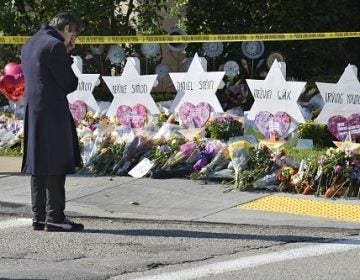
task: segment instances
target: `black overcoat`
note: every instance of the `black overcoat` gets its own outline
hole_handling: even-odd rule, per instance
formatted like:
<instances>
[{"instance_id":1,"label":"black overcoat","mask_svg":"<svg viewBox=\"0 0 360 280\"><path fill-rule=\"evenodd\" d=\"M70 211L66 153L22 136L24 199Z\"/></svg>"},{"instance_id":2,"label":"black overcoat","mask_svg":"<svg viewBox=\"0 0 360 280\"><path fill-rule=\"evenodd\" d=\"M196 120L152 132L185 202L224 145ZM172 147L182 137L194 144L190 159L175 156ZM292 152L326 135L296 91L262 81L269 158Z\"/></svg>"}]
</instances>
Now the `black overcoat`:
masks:
<instances>
[{"instance_id":1,"label":"black overcoat","mask_svg":"<svg viewBox=\"0 0 360 280\"><path fill-rule=\"evenodd\" d=\"M43 26L35 35L26 42L22 49L21 56L21 63L24 74L25 82L24 109L25 107L24 132L24 146L22 168L22 172L37 175L57 175L70 174L75 172L75 167L81 165L81 159L75 125L70 111L68 101L66 95L76 90L78 83L78 79L72 70L71 66L72 62L64 44L64 39L56 30L49 26Z\"/></svg>"}]
</instances>

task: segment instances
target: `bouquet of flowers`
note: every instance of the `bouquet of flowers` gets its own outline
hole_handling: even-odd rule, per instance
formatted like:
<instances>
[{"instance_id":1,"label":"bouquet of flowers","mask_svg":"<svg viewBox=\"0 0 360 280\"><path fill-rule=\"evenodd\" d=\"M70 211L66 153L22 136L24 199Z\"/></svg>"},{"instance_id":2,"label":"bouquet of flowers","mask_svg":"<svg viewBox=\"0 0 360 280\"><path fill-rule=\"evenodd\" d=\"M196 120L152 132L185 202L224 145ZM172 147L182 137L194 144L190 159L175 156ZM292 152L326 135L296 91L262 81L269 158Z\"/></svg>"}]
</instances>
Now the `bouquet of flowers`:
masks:
<instances>
[{"instance_id":1,"label":"bouquet of flowers","mask_svg":"<svg viewBox=\"0 0 360 280\"><path fill-rule=\"evenodd\" d=\"M87 161L84 165L78 172L80 174L90 174L102 176L114 174L115 170L114 169L116 162L122 156L125 146L125 142L119 143L115 143L113 136L109 135L104 135L100 144L100 147L96 151Z\"/></svg>"},{"instance_id":2,"label":"bouquet of flowers","mask_svg":"<svg viewBox=\"0 0 360 280\"><path fill-rule=\"evenodd\" d=\"M250 154L250 159L248 164L248 168L242 172L243 182L243 189L249 190L250 189L269 189L273 190L275 185L278 186L278 183L276 179L276 174L274 171L274 167L276 160L274 159L277 155L272 152L266 145L260 144L254 152Z\"/></svg>"},{"instance_id":3,"label":"bouquet of flowers","mask_svg":"<svg viewBox=\"0 0 360 280\"><path fill-rule=\"evenodd\" d=\"M155 142L149 153L149 157L154 163L154 169L162 167L165 163L175 151L177 151L180 146L181 145L185 143L185 139L183 137L179 137L173 136L174 137L166 138L161 138L155 141Z\"/></svg>"},{"instance_id":4,"label":"bouquet of flowers","mask_svg":"<svg viewBox=\"0 0 360 280\"><path fill-rule=\"evenodd\" d=\"M313 193L315 191L314 184L315 184L313 175L313 171L315 167L313 163L311 161L307 160L301 160L299 167L290 166L289 168L293 168L293 176L292 174L289 180L285 179L284 180L280 185L279 189L280 191L283 186L285 188L283 189L290 188L287 190L295 191L298 193L304 194L305 195ZM279 178L281 177L280 172L279 173L277 177Z\"/></svg>"},{"instance_id":5,"label":"bouquet of flowers","mask_svg":"<svg viewBox=\"0 0 360 280\"><path fill-rule=\"evenodd\" d=\"M207 138L223 140L225 141L231 138L232 137L239 136L243 135L243 126L241 122L240 123L239 118L233 115L223 115L215 117L213 119L209 120L206 124L205 130Z\"/></svg>"},{"instance_id":6,"label":"bouquet of flowers","mask_svg":"<svg viewBox=\"0 0 360 280\"><path fill-rule=\"evenodd\" d=\"M349 196L356 196L359 200L360 198L360 155L354 155L352 156L351 165L351 175L350 173L351 182L348 193L346 194Z\"/></svg>"},{"instance_id":7,"label":"bouquet of flowers","mask_svg":"<svg viewBox=\"0 0 360 280\"><path fill-rule=\"evenodd\" d=\"M297 171L295 168L288 166L283 166L277 173L277 179L280 183L278 187L278 191L282 191L280 192L287 191L292 191L295 187L291 180L294 175L297 174L298 169Z\"/></svg>"},{"instance_id":8,"label":"bouquet of flowers","mask_svg":"<svg viewBox=\"0 0 360 280\"><path fill-rule=\"evenodd\" d=\"M326 150L325 154L320 157L316 171L316 175L314 176L317 187L316 194L319 195L325 195L325 197L332 198L337 195L352 196L356 195L359 196L359 182L360 156L349 151L331 147Z\"/></svg>"},{"instance_id":9,"label":"bouquet of flowers","mask_svg":"<svg viewBox=\"0 0 360 280\"><path fill-rule=\"evenodd\" d=\"M242 170L246 167L250 158L250 150L252 147L250 143L245 140L240 140L234 139L229 142L228 147L230 160L230 166L228 166L234 170L234 187L238 189L241 189L243 182L243 181L240 175L241 175Z\"/></svg>"},{"instance_id":10,"label":"bouquet of flowers","mask_svg":"<svg viewBox=\"0 0 360 280\"><path fill-rule=\"evenodd\" d=\"M11 112L0 113L0 148L6 149L8 148L12 148L21 144L23 136L23 121L16 118L15 117Z\"/></svg>"},{"instance_id":11,"label":"bouquet of flowers","mask_svg":"<svg viewBox=\"0 0 360 280\"><path fill-rule=\"evenodd\" d=\"M249 145L248 153L248 157L241 162L245 167L240 168L236 175L234 182L233 187L242 191L254 189L267 189L272 190L277 189L279 184L278 175L283 168L286 171L293 168L295 169L296 164L289 158L285 156L285 151L282 149L275 152L271 151L266 145L260 144L256 150Z\"/></svg>"},{"instance_id":12,"label":"bouquet of flowers","mask_svg":"<svg viewBox=\"0 0 360 280\"><path fill-rule=\"evenodd\" d=\"M211 161L199 170L195 170L190 174L190 178L194 180L199 180L220 179L229 178L228 170L225 172L226 174L225 178L223 172L219 172L222 170L227 169L230 160L229 156L228 147L225 143L219 142L219 145L217 153L215 153ZM230 178L233 178L233 175L231 175ZM231 173L233 172L232 170Z\"/></svg>"},{"instance_id":13,"label":"bouquet of flowers","mask_svg":"<svg viewBox=\"0 0 360 280\"><path fill-rule=\"evenodd\" d=\"M165 169L170 169L177 166L178 165L183 162L191 156L197 147L197 145L196 141L188 141L181 145L180 146L177 152L171 155L164 164L160 168L164 170Z\"/></svg>"},{"instance_id":14,"label":"bouquet of flowers","mask_svg":"<svg viewBox=\"0 0 360 280\"><path fill-rule=\"evenodd\" d=\"M151 169L151 177L156 178L183 177L188 175L192 170L192 164L196 155L198 151L197 146L198 145L196 141L189 141L181 144L175 149L173 145L170 149L167 145L163 145L159 147L159 151L165 156L162 158L156 156L157 160L154 161L157 162L156 168ZM172 140L175 146L185 140L175 141L176 138Z\"/></svg>"},{"instance_id":15,"label":"bouquet of flowers","mask_svg":"<svg viewBox=\"0 0 360 280\"><path fill-rule=\"evenodd\" d=\"M125 142L125 146L121 157L118 158L115 164L114 169L113 175L119 175L117 176L125 175L130 168L138 163L142 155L150 150L153 145L152 139L142 135L137 135Z\"/></svg>"},{"instance_id":16,"label":"bouquet of flowers","mask_svg":"<svg viewBox=\"0 0 360 280\"><path fill-rule=\"evenodd\" d=\"M223 143L217 140L210 140L206 139L200 146L197 160L193 166L194 171L199 171L205 166L210 163L213 158L215 155L220 149Z\"/></svg>"},{"instance_id":17,"label":"bouquet of flowers","mask_svg":"<svg viewBox=\"0 0 360 280\"><path fill-rule=\"evenodd\" d=\"M116 142L116 134L113 127L105 116L100 118L93 119L93 112L87 112L85 117L78 125L76 129L79 140L81 152L82 160L85 166L87 166L88 161L93 160L101 154L101 150L108 147ZM84 170L80 171L84 173Z\"/></svg>"}]
</instances>

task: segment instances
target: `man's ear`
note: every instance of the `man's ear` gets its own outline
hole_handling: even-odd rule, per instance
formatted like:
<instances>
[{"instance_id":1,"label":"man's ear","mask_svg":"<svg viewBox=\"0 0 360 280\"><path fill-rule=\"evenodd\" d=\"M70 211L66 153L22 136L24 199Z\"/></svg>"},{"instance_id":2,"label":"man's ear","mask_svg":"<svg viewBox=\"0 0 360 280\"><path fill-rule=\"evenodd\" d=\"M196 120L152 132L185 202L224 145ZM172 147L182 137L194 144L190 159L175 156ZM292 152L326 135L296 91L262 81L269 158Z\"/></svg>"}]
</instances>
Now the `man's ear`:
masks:
<instances>
[{"instance_id":1,"label":"man's ear","mask_svg":"<svg viewBox=\"0 0 360 280\"><path fill-rule=\"evenodd\" d=\"M70 25L65 25L64 30L64 32L71 32L71 30Z\"/></svg>"}]
</instances>

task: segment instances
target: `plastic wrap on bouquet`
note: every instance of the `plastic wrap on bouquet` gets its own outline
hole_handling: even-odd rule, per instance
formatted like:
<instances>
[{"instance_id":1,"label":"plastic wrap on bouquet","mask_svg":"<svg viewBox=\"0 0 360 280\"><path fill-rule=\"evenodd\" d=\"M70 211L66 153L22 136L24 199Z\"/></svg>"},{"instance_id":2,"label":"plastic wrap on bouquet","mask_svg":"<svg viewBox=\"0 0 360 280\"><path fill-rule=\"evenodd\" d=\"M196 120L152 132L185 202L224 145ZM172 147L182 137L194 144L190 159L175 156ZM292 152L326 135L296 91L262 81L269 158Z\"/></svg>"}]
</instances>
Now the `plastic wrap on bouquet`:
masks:
<instances>
[{"instance_id":1,"label":"plastic wrap on bouquet","mask_svg":"<svg viewBox=\"0 0 360 280\"><path fill-rule=\"evenodd\" d=\"M93 138L89 137L84 139L82 150L82 155L85 160L84 165L78 172L80 174L88 174L102 176L109 175L113 175L114 171L114 167L117 161L121 158L124 151L125 146L125 142L119 143L115 143L114 137L110 135L105 135L97 137L93 142Z\"/></svg>"},{"instance_id":2,"label":"plastic wrap on bouquet","mask_svg":"<svg viewBox=\"0 0 360 280\"><path fill-rule=\"evenodd\" d=\"M212 172L214 173L209 174L207 178L211 180L216 180L225 181L223 180L229 181L233 180L234 176L234 170L232 169L225 168L217 171Z\"/></svg>"},{"instance_id":3,"label":"plastic wrap on bouquet","mask_svg":"<svg viewBox=\"0 0 360 280\"><path fill-rule=\"evenodd\" d=\"M149 152L149 158L154 164L153 169L160 169L167 161L172 155L176 153L180 146L181 145L185 143L185 139L182 137L171 136L173 137L165 138L155 138L154 140L154 144L151 148Z\"/></svg>"},{"instance_id":4,"label":"plastic wrap on bouquet","mask_svg":"<svg viewBox=\"0 0 360 280\"><path fill-rule=\"evenodd\" d=\"M165 122L154 136L155 139L162 139L160 138L168 139L172 137L173 136L183 137L181 133L179 131L181 128L181 126L179 125L166 122Z\"/></svg>"},{"instance_id":5,"label":"plastic wrap on bouquet","mask_svg":"<svg viewBox=\"0 0 360 280\"><path fill-rule=\"evenodd\" d=\"M202 144L200 148L200 150L198 154L198 158L195 163L194 162L193 168L195 171L199 171L208 164L210 163L213 158L219 151L222 146L222 142L218 140L212 140L206 139Z\"/></svg>"},{"instance_id":6,"label":"plastic wrap on bouquet","mask_svg":"<svg viewBox=\"0 0 360 280\"><path fill-rule=\"evenodd\" d=\"M198 159L200 152L198 148L195 148L189 156L185 160L183 159L177 161L171 168L169 167L165 169L163 166L159 168L153 168L150 173L151 178L183 178L189 176L193 170L193 166L196 160ZM173 155L169 157L172 158Z\"/></svg>"},{"instance_id":7,"label":"plastic wrap on bouquet","mask_svg":"<svg viewBox=\"0 0 360 280\"><path fill-rule=\"evenodd\" d=\"M253 188L256 189L264 189L273 191L274 190L278 188L278 182L276 177L276 173L272 173L264 176L258 179L253 182Z\"/></svg>"},{"instance_id":8,"label":"plastic wrap on bouquet","mask_svg":"<svg viewBox=\"0 0 360 280\"><path fill-rule=\"evenodd\" d=\"M131 167L135 166L140 160L142 155L150 151L153 144L153 140L145 136L137 135L132 139L126 143L121 157L119 157L115 164L113 168L113 175L121 176L127 174Z\"/></svg>"},{"instance_id":9,"label":"plastic wrap on bouquet","mask_svg":"<svg viewBox=\"0 0 360 280\"><path fill-rule=\"evenodd\" d=\"M17 137L16 136L12 131L6 131L5 134L2 130L0 133L0 148L4 149L9 148L15 145L18 141Z\"/></svg>"},{"instance_id":10,"label":"plastic wrap on bouquet","mask_svg":"<svg viewBox=\"0 0 360 280\"><path fill-rule=\"evenodd\" d=\"M152 149L152 158L156 164L152 170L151 169L150 176L154 178L185 177L191 173L193 164L197 160L199 152L197 143L193 141L184 142L184 138L173 137L172 139L167 140L162 140L163 142L161 145Z\"/></svg>"},{"instance_id":11,"label":"plastic wrap on bouquet","mask_svg":"<svg viewBox=\"0 0 360 280\"><path fill-rule=\"evenodd\" d=\"M188 141L180 146L177 152L170 157L160 169L167 170L165 169L170 169L178 165L183 162L192 155L198 144L194 141Z\"/></svg>"},{"instance_id":12,"label":"plastic wrap on bouquet","mask_svg":"<svg viewBox=\"0 0 360 280\"><path fill-rule=\"evenodd\" d=\"M88 112L84 120L78 125L77 130L78 136L80 139L81 154L84 165L82 169L79 170L79 173L96 175L111 175L113 172L112 168L122 155L125 143L119 136L117 131L114 129L116 128L109 120L106 116L96 116L92 113Z\"/></svg>"},{"instance_id":13,"label":"plastic wrap on bouquet","mask_svg":"<svg viewBox=\"0 0 360 280\"><path fill-rule=\"evenodd\" d=\"M227 168L227 167L229 163L230 159L228 155L228 150L227 146L224 142L219 148L218 152L214 155L213 159L208 164L203 167L198 171L194 171L190 176L191 179L196 180L201 179L199 180L210 179L211 174L220 170Z\"/></svg>"},{"instance_id":14,"label":"plastic wrap on bouquet","mask_svg":"<svg viewBox=\"0 0 360 280\"><path fill-rule=\"evenodd\" d=\"M0 114L0 148L4 149L13 147L17 145L22 141L23 131L23 121L15 118L13 113L9 112L4 113Z\"/></svg>"},{"instance_id":15,"label":"plastic wrap on bouquet","mask_svg":"<svg viewBox=\"0 0 360 280\"><path fill-rule=\"evenodd\" d=\"M240 186L242 182L241 178L240 178L242 170L246 167L250 159L250 150L253 146L248 142L244 140L239 140L235 138L229 143L228 150L229 148L229 155L231 160L229 164L229 168L232 168L234 171L234 188L238 188L242 187Z\"/></svg>"},{"instance_id":16,"label":"plastic wrap on bouquet","mask_svg":"<svg viewBox=\"0 0 360 280\"><path fill-rule=\"evenodd\" d=\"M86 165L94 154L94 150L95 142L93 136L89 134L90 135L85 135L80 139L81 153L82 160L84 165Z\"/></svg>"}]
</instances>

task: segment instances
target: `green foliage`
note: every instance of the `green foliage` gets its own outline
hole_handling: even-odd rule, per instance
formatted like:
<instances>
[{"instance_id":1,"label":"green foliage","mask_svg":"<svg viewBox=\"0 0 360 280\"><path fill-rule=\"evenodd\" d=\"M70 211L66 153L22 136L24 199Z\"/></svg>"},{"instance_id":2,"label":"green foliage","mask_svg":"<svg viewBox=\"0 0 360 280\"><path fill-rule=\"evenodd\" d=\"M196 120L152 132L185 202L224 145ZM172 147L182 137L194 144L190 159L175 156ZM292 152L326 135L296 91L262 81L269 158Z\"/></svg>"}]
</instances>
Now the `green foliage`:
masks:
<instances>
[{"instance_id":1,"label":"green foliage","mask_svg":"<svg viewBox=\"0 0 360 280\"><path fill-rule=\"evenodd\" d=\"M183 1L177 1L184 6L184 1L187 12L187 17L184 22L188 34L227 34L272 33L325 32L358 31L360 27L358 16L360 9L360 3L346 0L331 0L327 1L315 0L287 1L288 0L265 1L254 0L240 1L195 0ZM285 57L288 66L287 71L288 76L303 80L308 80L320 75L339 76L348 63L359 64L360 60L360 55L357 49L360 41L359 37L349 39L310 40L288 41L271 41L265 42L265 57L273 51L281 52ZM225 43L223 55L215 59L218 66L229 60L240 61L243 56L241 52L241 42L237 43ZM190 54L196 52L203 54L202 44L190 44L187 49ZM249 74L246 69L240 68L240 79L246 78ZM255 61L255 66L262 60L260 58Z\"/></svg>"},{"instance_id":2,"label":"green foliage","mask_svg":"<svg viewBox=\"0 0 360 280\"><path fill-rule=\"evenodd\" d=\"M195 0L173 0L171 5L165 0L140 1L132 0L31 0L15 0L11 1L0 1L0 35L33 35L42 23L47 23L58 11L68 11L74 13L84 25L83 35L117 35L164 34L162 21L167 14L178 16L182 21L178 23L185 28L188 34L213 34L319 32L360 31L360 23L358 16L360 9L360 2L344 0L304 0L296 1L276 0L272 1L254 0L241 1ZM268 70L264 59L273 51L281 52L285 57L287 65L287 75L300 80L312 81L336 82L348 63L360 65L360 53L358 49L360 38L343 39L282 41L265 41L265 54L261 58L243 63L242 59L241 42L224 43L223 54L210 62L208 68L217 69L227 60L236 60L240 66L240 73L235 78L226 80L228 86L240 81L245 84L245 78L259 78L262 71ZM77 45L74 54L83 57L84 73L98 73L109 76L114 66L117 74L121 72L123 65L112 65L106 58L107 44L103 53L95 56L91 51L92 45ZM0 45L0 67L11 61L20 62L20 45ZM93 91L95 96L107 101L112 97L103 83ZM142 68L150 73L162 57L151 60L141 58ZM190 56L196 52L204 56L201 43L188 44L187 55ZM123 44L127 56L140 52L140 44ZM253 101L249 93L247 103L243 106L248 110ZM7 102L0 94L0 105ZM224 96L224 89L218 91L220 97ZM225 99L222 103L232 103Z\"/></svg>"},{"instance_id":3,"label":"green foliage","mask_svg":"<svg viewBox=\"0 0 360 280\"><path fill-rule=\"evenodd\" d=\"M141 5L136 1L119 0L115 1L111 0L39 0L25 1L18 0L14 1L1 1L0 20L0 35L24 35L29 36L35 33L39 28L42 23L48 23L55 14L61 11L67 11L72 13L80 19L84 28L81 35L119 35L156 34L163 33L161 22L163 18L163 12L167 10L166 0L160 0L142 1ZM104 53L100 55L88 56L88 60L84 60L84 73L99 73L102 75L110 75L112 66L106 58L106 52L109 45L105 45ZM0 45L0 66L5 64L10 61L19 61L20 49L21 46L14 46ZM82 58L91 53L91 45L77 45L74 54L81 55ZM132 54L135 50L137 46L133 45L122 45L125 49L126 55Z\"/></svg>"},{"instance_id":4,"label":"green foliage","mask_svg":"<svg viewBox=\"0 0 360 280\"><path fill-rule=\"evenodd\" d=\"M154 162L155 166L160 167L162 167L169 159L172 155L174 155L181 145L185 143L185 142L184 138L178 137L171 137L167 139L160 139L151 149L149 155L150 159Z\"/></svg>"},{"instance_id":5,"label":"green foliage","mask_svg":"<svg viewBox=\"0 0 360 280\"><path fill-rule=\"evenodd\" d=\"M175 97L176 93L170 92L155 92L151 93L152 96L156 103L157 102L173 100Z\"/></svg>"},{"instance_id":6,"label":"green foliage","mask_svg":"<svg viewBox=\"0 0 360 280\"><path fill-rule=\"evenodd\" d=\"M219 119L208 121L205 128L205 137L215 139L223 140L227 140L232 137L239 136L243 135L243 127L241 122L235 119L231 118L219 118Z\"/></svg>"},{"instance_id":7,"label":"green foliage","mask_svg":"<svg viewBox=\"0 0 360 280\"><path fill-rule=\"evenodd\" d=\"M18 157L22 156L22 149L20 145L18 145L13 147L4 149L0 149L0 156L11 156Z\"/></svg>"},{"instance_id":8,"label":"green foliage","mask_svg":"<svg viewBox=\"0 0 360 280\"><path fill-rule=\"evenodd\" d=\"M317 124L310 120L302 124L299 124L298 131L299 138L306 139L312 139L314 143L314 146L321 148L334 146L333 142L334 138L328 130L326 125L321 124Z\"/></svg>"},{"instance_id":9,"label":"green foliage","mask_svg":"<svg viewBox=\"0 0 360 280\"><path fill-rule=\"evenodd\" d=\"M104 141L104 142L96 154L92 156L89 160L78 172L80 174L91 174L103 176L109 174L113 175L117 170L115 169L120 167L116 165L121 158L124 151L125 146L125 142L119 143L109 143L108 141Z\"/></svg>"},{"instance_id":10,"label":"green foliage","mask_svg":"<svg viewBox=\"0 0 360 280\"><path fill-rule=\"evenodd\" d=\"M148 34L156 34L163 33L161 23L167 7L165 0L159 0L143 1L139 6L138 1L114 0L65 0L61 1L57 0L39 0L25 1L17 0L15 1L1 1L0 18L0 35L23 35L30 36L38 30L41 24L49 22L55 14L61 11L67 11L72 13L79 18L83 26L82 35L94 36L95 35L125 35ZM104 50L102 54L92 54L91 48L97 46L89 45L77 45L73 52L74 55L80 55L83 59L83 69L84 73L99 73L102 75L110 75L113 67L117 74L122 70L123 65L111 65L109 60L106 59L107 48L111 45L105 45ZM20 63L20 45L0 45L0 69L9 62L15 62ZM96 99L106 101L111 101L113 97L103 82L93 92ZM122 45L125 51L126 57L138 51L139 45ZM6 105L7 101L4 96L0 93L0 106ZM149 64L144 59L140 63ZM150 61L151 66L158 61Z\"/></svg>"},{"instance_id":11,"label":"green foliage","mask_svg":"<svg viewBox=\"0 0 360 280\"><path fill-rule=\"evenodd\" d=\"M302 149L292 148L287 149L287 155L296 162L299 163L303 160L307 160L305 161L312 166L316 166L319 159L322 154L324 154L327 149L328 148L323 148L317 147L319 148L314 148L310 150L306 149Z\"/></svg>"}]
</instances>

